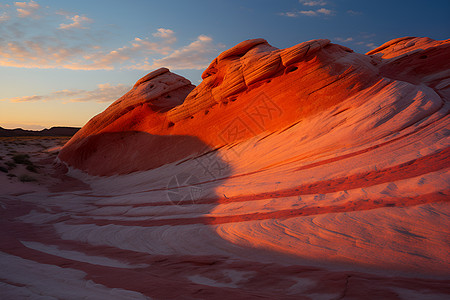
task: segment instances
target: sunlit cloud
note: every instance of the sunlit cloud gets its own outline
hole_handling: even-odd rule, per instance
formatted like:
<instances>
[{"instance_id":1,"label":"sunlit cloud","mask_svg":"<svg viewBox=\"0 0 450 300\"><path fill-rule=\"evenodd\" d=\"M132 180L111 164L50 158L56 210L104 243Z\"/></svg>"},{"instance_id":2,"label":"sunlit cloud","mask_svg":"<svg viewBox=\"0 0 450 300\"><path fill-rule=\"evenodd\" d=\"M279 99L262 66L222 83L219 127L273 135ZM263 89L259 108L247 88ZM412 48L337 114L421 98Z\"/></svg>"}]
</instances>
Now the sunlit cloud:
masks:
<instances>
[{"instance_id":1,"label":"sunlit cloud","mask_svg":"<svg viewBox=\"0 0 450 300\"><path fill-rule=\"evenodd\" d=\"M281 13L279 15L288 17L292 17L292 18L301 16L301 15L313 17L316 16L329 16L334 15L334 12L331 10L324 8L319 8L321 9L313 10L303 10L293 11Z\"/></svg>"},{"instance_id":2,"label":"sunlit cloud","mask_svg":"<svg viewBox=\"0 0 450 300\"><path fill-rule=\"evenodd\" d=\"M176 39L174 31L170 29L160 28L158 28L156 33L151 34L155 37L163 38L168 43L172 43L176 42L177 39Z\"/></svg>"},{"instance_id":3,"label":"sunlit cloud","mask_svg":"<svg viewBox=\"0 0 450 300\"><path fill-rule=\"evenodd\" d=\"M137 69L153 69L161 67L167 67L173 69L202 69L206 68L217 53L223 46L219 44L214 44L213 40L210 36L200 35L195 41L186 46L174 51L169 55L160 59L156 59L151 62L147 61L143 64L131 67Z\"/></svg>"},{"instance_id":4,"label":"sunlit cloud","mask_svg":"<svg viewBox=\"0 0 450 300\"><path fill-rule=\"evenodd\" d=\"M316 9L314 9L314 7L327 5L329 2L321 0L299 0L299 3L303 5L303 9L299 9L286 12L279 13L279 15L287 17L294 18L301 16L307 16L311 17L320 16L331 16L335 14L335 12L330 9L324 8L324 7Z\"/></svg>"},{"instance_id":5,"label":"sunlit cloud","mask_svg":"<svg viewBox=\"0 0 450 300\"><path fill-rule=\"evenodd\" d=\"M330 16L328 15L333 15L333 11L325 8L323 8L319 9L314 11L314 10L299 11L300 14L308 16L314 16L325 15Z\"/></svg>"},{"instance_id":6,"label":"sunlit cloud","mask_svg":"<svg viewBox=\"0 0 450 300\"><path fill-rule=\"evenodd\" d=\"M87 27L83 27L82 23L91 23L93 20L85 16L76 15L72 17L68 16L65 17L73 22L69 24L60 24L59 30L60 29L67 29L76 28L83 29L87 29Z\"/></svg>"},{"instance_id":7,"label":"sunlit cloud","mask_svg":"<svg viewBox=\"0 0 450 300\"><path fill-rule=\"evenodd\" d=\"M24 68L87 70L145 69L163 66L181 69L198 69L208 65L217 53L219 45L214 45L211 38L200 35L195 41L188 44L179 44L176 34L172 29L160 27L146 36L135 37L127 42L113 46L101 46L97 40L105 38L105 32L90 28L86 25L95 22L88 16L83 14L61 10L53 10L48 7L42 7L35 1L15 2L13 7L7 8L0 15L0 41L0 66ZM38 20L32 16L38 8L42 17ZM30 17L26 22L20 21L19 17L26 17ZM180 55L187 55L185 61ZM15 9L19 13L15 15Z\"/></svg>"},{"instance_id":8,"label":"sunlit cloud","mask_svg":"<svg viewBox=\"0 0 450 300\"><path fill-rule=\"evenodd\" d=\"M316 16L317 14L317 12L312 10L302 10L304 11L299 11L299 15L300 14L308 16Z\"/></svg>"},{"instance_id":9,"label":"sunlit cloud","mask_svg":"<svg viewBox=\"0 0 450 300\"><path fill-rule=\"evenodd\" d=\"M344 43L351 42L354 40L354 39L355 38L351 37L346 38L336 37L334 40L338 42Z\"/></svg>"},{"instance_id":10,"label":"sunlit cloud","mask_svg":"<svg viewBox=\"0 0 450 300\"><path fill-rule=\"evenodd\" d=\"M363 33L362 33L352 37L335 37L332 41L341 44L347 44L345 45L349 47L356 46L363 46L367 48L371 49L375 47L375 43L373 43L373 39L375 36L375 34Z\"/></svg>"},{"instance_id":11,"label":"sunlit cloud","mask_svg":"<svg viewBox=\"0 0 450 300\"><path fill-rule=\"evenodd\" d=\"M86 47L80 45L70 46L61 41L56 42L52 39L42 38L38 41L28 40L18 40L0 44L0 66L28 68L60 68L76 70L111 70L120 68L131 69L149 69L165 65L174 69L200 69L208 65L218 51L218 45L214 45L211 38L201 35L193 42L186 46L174 48L173 44L177 41L175 34L171 29L160 28L150 37L136 38L124 46L108 51L97 45Z\"/></svg>"},{"instance_id":12,"label":"sunlit cloud","mask_svg":"<svg viewBox=\"0 0 450 300\"><path fill-rule=\"evenodd\" d=\"M347 13L350 15L356 16L357 15L362 15L362 12L352 10L348 10Z\"/></svg>"},{"instance_id":13,"label":"sunlit cloud","mask_svg":"<svg viewBox=\"0 0 450 300\"><path fill-rule=\"evenodd\" d=\"M299 1L300 3L306 6L323 6L327 4L327 2L319 0L319 1L300 0Z\"/></svg>"},{"instance_id":14,"label":"sunlit cloud","mask_svg":"<svg viewBox=\"0 0 450 300\"><path fill-rule=\"evenodd\" d=\"M320 8L322 9L318 9L316 12L320 14L328 15L332 15L333 13L333 11L325 8Z\"/></svg>"},{"instance_id":15,"label":"sunlit cloud","mask_svg":"<svg viewBox=\"0 0 450 300\"><path fill-rule=\"evenodd\" d=\"M34 1L32 0L29 2L14 2L14 4L17 8L18 16L23 18L28 17L37 17L37 16L33 14L40 8L40 5Z\"/></svg>"},{"instance_id":16,"label":"sunlit cloud","mask_svg":"<svg viewBox=\"0 0 450 300\"><path fill-rule=\"evenodd\" d=\"M115 101L131 89L131 86L123 85L124 84L112 85L107 83L105 84L99 84L96 89L92 90L67 90L67 89L54 92L50 94L44 95L36 95L10 98L2 99L0 101L8 101L16 103L26 102L49 101L76 102L110 102Z\"/></svg>"},{"instance_id":17,"label":"sunlit cloud","mask_svg":"<svg viewBox=\"0 0 450 300\"><path fill-rule=\"evenodd\" d=\"M0 14L0 23L8 21L10 18L10 16L5 12L4 12Z\"/></svg>"},{"instance_id":18,"label":"sunlit cloud","mask_svg":"<svg viewBox=\"0 0 450 300\"><path fill-rule=\"evenodd\" d=\"M279 13L279 15L289 17L295 18L293 17L298 17L298 12L286 12L284 13Z\"/></svg>"}]
</instances>

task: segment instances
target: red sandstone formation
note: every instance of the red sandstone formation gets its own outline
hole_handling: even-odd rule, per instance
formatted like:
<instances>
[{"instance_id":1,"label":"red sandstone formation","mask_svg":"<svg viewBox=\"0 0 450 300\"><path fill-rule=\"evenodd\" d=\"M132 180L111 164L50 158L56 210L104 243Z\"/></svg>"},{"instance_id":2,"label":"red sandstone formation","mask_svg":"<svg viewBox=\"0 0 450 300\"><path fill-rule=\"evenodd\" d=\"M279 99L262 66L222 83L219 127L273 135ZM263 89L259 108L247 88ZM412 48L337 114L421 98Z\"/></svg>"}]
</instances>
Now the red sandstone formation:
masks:
<instances>
[{"instance_id":1,"label":"red sandstone formation","mask_svg":"<svg viewBox=\"0 0 450 300\"><path fill-rule=\"evenodd\" d=\"M383 78L406 81L415 84L425 84L433 88L439 93L448 93L449 41L436 41L426 38L408 38L392 40L363 56L345 47L331 43L327 40L314 40L281 50L271 46L263 38L245 41L219 55L204 72L202 84L194 88L189 81L164 68L151 72L136 83L132 90L115 102L110 107L87 123L83 128L64 148L59 157L69 165L95 175L123 174L157 167L202 152L205 148L209 150L242 141L263 132L275 132L329 108L378 83ZM230 135L227 131L227 126L235 126L237 134ZM175 136L190 136L194 141L178 140ZM165 155L144 155L149 151L156 153L168 153ZM277 117L262 119L263 113ZM196 146L200 140L205 147Z\"/></svg>"},{"instance_id":2,"label":"red sandstone formation","mask_svg":"<svg viewBox=\"0 0 450 300\"><path fill-rule=\"evenodd\" d=\"M164 69L154 71L137 82L133 89L84 126L60 152L59 158L71 167L59 188L41 192L12 193L0 197L0 224L5 232L0 238L0 269L2 296L13 299L26 297L120 299L353 299L446 299L450 294L450 218L450 80L450 41L435 41L425 38L402 38L391 41L363 56L326 40L309 41L280 51L261 39L246 41L219 55L203 73L203 82L195 88L187 80ZM76 184L67 180L70 175L80 181Z\"/></svg>"},{"instance_id":3,"label":"red sandstone formation","mask_svg":"<svg viewBox=\"0 0 450 300\"><path fill-rule=\"evenodd\" d=\"M122 174L156 167L183 158L178 155L163 157L153 154L153 160L147 163L140 160L123 161L124 157L143 156L148 151L155 153L166 152L158 143L150 142L157 136L190 136L200 140L210 148L216 148L247 139L262 132L279 130L341 102L358 92L374 84L381 79L375 62L370 57L358 54L343 46L332 44L327 40L316 40L302 43L290 48L279 50L271 46L263 38L243 42L219 55L203 73L203 82L195 88L185 79L163 68L152 72L138 81L131 91L115 102L106 110L89 121L83 128L64 148L60 155L60 159L72 166L96 175ZM239 127L239 135L230 136L223 130L232 122ZM263 112L278 116L272 120L263 120L256 109L262 105ZM180 145L185 156L199 152L199 148ZM142 142L136 141L136 132L148 133ZM133 148L125 146L131 142Z\"/></svg>"}]
</instances>

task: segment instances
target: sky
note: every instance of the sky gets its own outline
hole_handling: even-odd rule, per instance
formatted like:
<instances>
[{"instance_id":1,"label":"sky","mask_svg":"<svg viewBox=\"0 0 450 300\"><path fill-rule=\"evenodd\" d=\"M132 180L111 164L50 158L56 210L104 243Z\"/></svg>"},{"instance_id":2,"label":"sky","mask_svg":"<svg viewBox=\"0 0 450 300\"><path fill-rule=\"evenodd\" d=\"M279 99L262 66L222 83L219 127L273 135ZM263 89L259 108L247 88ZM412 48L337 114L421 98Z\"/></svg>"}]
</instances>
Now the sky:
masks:
<instances>
[{"instance_id":1,"label":"sky","mask_svg":"<svg viewBox=\"0 0 450 300\"><path fill-rule=\"evenodd\" d=\"M450 38L450 0L444 0L379 0L375 1L355 0L162 0L88 0L67 1L63 0L34 0L28 1L0 1L0 126L6 128L42 129L54 126L81 126L127 92L139 78L160 67L168 67L171 71L187 78L195 85L199 84L202 72L218 54L246 39L265 38L273 47L286 48L305 41L324 38L348 47L359 53L364 53L392 39L405 36L421 36L441 40Z\"/></svg>"}]
</instances>

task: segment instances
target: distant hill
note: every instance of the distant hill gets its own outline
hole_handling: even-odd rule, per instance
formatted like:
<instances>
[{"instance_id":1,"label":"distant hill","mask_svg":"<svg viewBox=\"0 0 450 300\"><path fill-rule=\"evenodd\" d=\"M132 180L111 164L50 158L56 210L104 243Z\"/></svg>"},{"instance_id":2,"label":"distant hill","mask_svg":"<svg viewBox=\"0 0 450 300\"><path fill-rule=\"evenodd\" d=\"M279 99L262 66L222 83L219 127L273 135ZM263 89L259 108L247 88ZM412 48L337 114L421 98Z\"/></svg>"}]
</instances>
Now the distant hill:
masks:
<instances>
[{"instance_id":1,"label":"distant hill","mask_svg":"<svg viewBox=\"0 0 450 300\"><path fill-rule=\"evenodd\" d=\"M81 128L73 127L53 127L49 129L44 129L39 131L29 130L25 130L20 128L14 129L5 129L0 126L0 137L7 137L30 136L72 136Z\"/></svg>"}]
</instances>

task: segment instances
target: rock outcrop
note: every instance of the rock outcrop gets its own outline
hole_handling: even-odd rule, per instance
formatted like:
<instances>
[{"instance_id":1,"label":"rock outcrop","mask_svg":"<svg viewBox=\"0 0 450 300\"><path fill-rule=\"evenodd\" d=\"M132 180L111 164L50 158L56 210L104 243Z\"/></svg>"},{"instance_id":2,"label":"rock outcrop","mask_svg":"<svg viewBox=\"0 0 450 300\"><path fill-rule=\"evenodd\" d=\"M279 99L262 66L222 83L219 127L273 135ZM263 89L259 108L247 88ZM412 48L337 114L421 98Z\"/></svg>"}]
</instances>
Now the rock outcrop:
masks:
<instances>
[{"instance_id":1,"label":"rock outcrop","mask_svg":"<svg viewBox=\"0 0 450 300\"><path fill-rule=\"evenodd\" d=\"M415 85L426 84L447 98L449 82L449 41L436 41L426 38L407 38L392 40L363 56L345 47L331 43L327 40L315 40L299 44L290 48L279 50L262 39L247 40L220 54L202 74L203 80L196 88L186 79L163 68L150 73L138 81L130 91L86 124L61 151L60 159L71 166L95 175L123 174L153 168L191 156L199 155L206 151L241 142L264 132L275 132L317 114L349 99L367 88L374 87L384 88L378 84L384 79L405 81ZM191 136L196 142L183 145L184 138L174 143L172 151L166 142L159 143L168 136L181 136ZM170 153L166 155L147 155L148 151ZM137 136L144 138L140 143ZM202 147L192 145L202 143Z\"/></svg>"},{"instance_id":2,"label":"rock outcrop","mask_svg":"<svg viewBox=\"0 0 450 300\"><path fill-rule=\"evenodd\" d=\"M404 37L390 41L367 53L369 55L380 63L379 69L382 76L415 84L425 84L431 87L438 92L442 92L449 96L448 92L450 83L450 62L449 58L450 48L450 40L436 41L430 38L416 37Z\"/></svg>"},{"instance_id":3,"label":"rock outcrop","mask_svg":"<svg viewBox=\"0 0 450 300\"><path fill-rule=\"evenodd\" d=\"M69 191L62 188L52 191L11 193L0 196L0 222L5 234L0 234L0 271L2 294L9 299L28 297L122 299L222 299L449 299L450 273L450 94L449 41L435 41L424 38L402 38L388 43L364 55L325 40L310 41L284 50L275 49L262 39L245 41L218 56L203 74L203 82L195 88L187 80L164 69L153 72L138 81L132 90L84 126L60 152L59 158L72 167L67 174L82 182Z\"/></svg>"}]
</instances>

